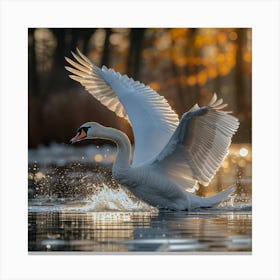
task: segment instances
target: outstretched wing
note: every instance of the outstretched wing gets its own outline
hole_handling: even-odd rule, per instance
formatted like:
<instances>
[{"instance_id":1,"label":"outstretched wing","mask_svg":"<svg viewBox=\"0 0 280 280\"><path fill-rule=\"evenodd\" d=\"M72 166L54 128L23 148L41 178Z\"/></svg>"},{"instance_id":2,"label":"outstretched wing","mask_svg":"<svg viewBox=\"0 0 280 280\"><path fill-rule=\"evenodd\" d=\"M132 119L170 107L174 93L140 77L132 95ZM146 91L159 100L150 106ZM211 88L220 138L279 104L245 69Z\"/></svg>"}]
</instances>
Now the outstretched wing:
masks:
<instances>
[{"instance_id":1,"label":"outstretched wing","mask_svg":"<svg viewBox=\"0 0 280 280\"><path fill-rule=\"evenodd\" d=\"M149 87L143 84L117 72L104 66L101 69L96 66L85 56L78 50L78 55L72 53L76 61L66 58L67 62L75 68L66 66L66 69L74 75L69 75L70 78L81 83L89 93L109 109L114 112L119 116L129 120L132 125L135 141L135 147L133 161L134 166L142 164L159 154L162 149L169 141L179 122L177 114L171 108L166 99L153 90Z\"/></svg>"},{"instance_id":2,"label":"outstretched wing","mask_svg":"<svg viewBox=\"0 0 280 280\"><path fill-rule=\"evenodd\" d=\"M196 188L197 182L207 186L214 176L228 152L228 149L232 138L239 126L239 120L222 109L228 105L224 104L222 99L218 99L215 93L208 106L200 107L196 104L193 108L183 115L179 125L168 143L159 155L149 164L163 172L172 180L181 186L188 189Z\"/></svg>"}]
</instances>

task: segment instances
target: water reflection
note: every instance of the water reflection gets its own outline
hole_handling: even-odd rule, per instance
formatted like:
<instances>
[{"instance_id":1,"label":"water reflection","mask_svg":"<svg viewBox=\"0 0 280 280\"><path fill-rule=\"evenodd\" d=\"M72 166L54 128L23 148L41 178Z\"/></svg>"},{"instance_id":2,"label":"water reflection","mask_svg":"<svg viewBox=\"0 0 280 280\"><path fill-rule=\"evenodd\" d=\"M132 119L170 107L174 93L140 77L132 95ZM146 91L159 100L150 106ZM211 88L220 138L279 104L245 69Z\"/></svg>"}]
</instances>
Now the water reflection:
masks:
<instances>
[{"instance_id":1,"label":"water reflection","mask_svg":"<svg viewBox=\"0 0 280 280\"><path fill-rule=\"evenodd\" d=\"M128 251L127 245L118 241L134 239L134 227L146 228L150 226L151 217L158 214L146 212L127 213L121 212L106 212L84 213L40 212L29 213L29 250L32 251L84 251L107 252L123 252Z\"/></svg>"},{"instance_id":2,"label":"water reflection","mask_svg":"<svg viewBox=\"0 0 280 280\"><path fill-rule=\"evenodd\" d=\"M29 251L78 251L101 252L166 252L211 251L218 252L241 251L251 251L251 215L246 212L234 213L217 210L210 212L172 212L166 211L157 213L139 212L135 213L131 212L123 213L124 212L77 213L45 212L29 213Z\"/></svg>"}]
</instances>

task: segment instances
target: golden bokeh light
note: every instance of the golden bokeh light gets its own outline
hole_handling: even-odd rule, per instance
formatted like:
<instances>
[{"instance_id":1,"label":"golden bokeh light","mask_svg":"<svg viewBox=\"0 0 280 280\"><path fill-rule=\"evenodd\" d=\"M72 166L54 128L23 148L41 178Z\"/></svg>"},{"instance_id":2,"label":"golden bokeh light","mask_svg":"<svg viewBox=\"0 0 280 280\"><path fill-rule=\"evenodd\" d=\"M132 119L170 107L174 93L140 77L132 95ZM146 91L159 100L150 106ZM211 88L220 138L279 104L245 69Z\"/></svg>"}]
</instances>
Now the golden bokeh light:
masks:
<instances>
[{"instance_id":1,"label":"golden bokeh light","mask_svg":"<svg viewBox=\"0 0 280 280\"><path fill-rule=\"evenodd\" d=\"M246 148L242 147L239 151L240 156L245 157L248 155L248 150Z\"/></svg>"},{"instance_id":2,"label":"golden bokeh light","mask_svg":"<svg viewBox=\"0 0 280 280\"><path fill-rule=\"evenodd\" d=\"M231 40L235 40L239 37L238 36L236 32L230 32L229 35L229 39Z\"/></svg>"},{"instance_id":3,"label":"golden bokeh light","mask_svg":"<svg viewBox=\"0 0 280 280\"><path fill-rule=\"evenodd\" d=\"M101 154L97 154L94 156L94 160L97 162L101 162L103 160L103 156Z\"/></svg>"}]
</instances>

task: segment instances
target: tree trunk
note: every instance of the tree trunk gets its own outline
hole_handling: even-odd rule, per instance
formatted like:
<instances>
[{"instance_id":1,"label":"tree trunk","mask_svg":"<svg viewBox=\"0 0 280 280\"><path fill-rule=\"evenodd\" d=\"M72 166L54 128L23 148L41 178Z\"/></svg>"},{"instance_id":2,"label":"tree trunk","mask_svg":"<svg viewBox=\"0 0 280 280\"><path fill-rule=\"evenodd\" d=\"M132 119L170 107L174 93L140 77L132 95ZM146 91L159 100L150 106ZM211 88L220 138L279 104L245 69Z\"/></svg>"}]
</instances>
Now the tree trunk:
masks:
<instances>
[{"instance_id":1,"label":"tree trunk","mask_svg":"<svg viewBox=\"0 0 280 280\"><path fill-rule=\"evenodd\" d=\"M244 28L239 28L236 30L238 37L236 41L238 49L237 48L236 59L236 69L235 73L236 73L235 77L236 91L236 102L238 110L238 112L242 112L244 109L246 105L246 86L244 77L243 64L243 48L246 43L246 29Z\"/></svg>"},{"instance_id":2,"label":"tree trunk","mask_svg":"<svg viewBox=\"0 0 280 280\"><path fill-rule=\"evenodd\" d=\"M28 52L28 58L29 62L28 69L28 89L29 93L33 95L33 96L37 96L41 93L38 92L38 77L37 68L36 53L35 49L36 45L34 34L35 32L35 28L30 28L28 31L28 41L29 45Z\"/></svg>"},{"instance_id":3,"label":"tree trunk","mask_svg":"<svg viewBox=\"0 0 280 280\"><path fill-rule=\"evenodd\" d=\"M106 34L104 44L102 57L101 62L101 67L102 65L109 66L109 46L110 44L109 39L112 32L110 28L106 28L105 30Z\"/></svg>"},{"instance_id":4,"label":"tree trunk","mask_svg":"<svg viewBox=\"0 0 280 280\"><path fill-rule=\"evenodd\" d=\"M139 80L140 78L140 74L139 76L140 70L140 60L141 56L142 46L145 30L144 28L132 28L130 32L130 46L128 54L127 67L127 74L128 76L132 76L135 80Z\"/></svg>"},{"instance_id":5,"label":"tree trunk","mask_svg":"<svg viewBox=\"0 0 280 280\"><path fill-rule=\"evenodd\" d=\"M240 120L240 124L239 133L237 134L237 138L239 142L251 142L252 135L251 122L251 97L248 98L248 91L251 95L251 78L247 76L244 70L245 65L244 64L243 55L243 51L246 44L246 34L247 28L238 28L236 31L238 36L237 41L237 45L238 47L236 55L235 83L236 89L236 97L237 113ZM248 89L247 87L247 83L248 81Z\"/></svg>"}]
</instances>

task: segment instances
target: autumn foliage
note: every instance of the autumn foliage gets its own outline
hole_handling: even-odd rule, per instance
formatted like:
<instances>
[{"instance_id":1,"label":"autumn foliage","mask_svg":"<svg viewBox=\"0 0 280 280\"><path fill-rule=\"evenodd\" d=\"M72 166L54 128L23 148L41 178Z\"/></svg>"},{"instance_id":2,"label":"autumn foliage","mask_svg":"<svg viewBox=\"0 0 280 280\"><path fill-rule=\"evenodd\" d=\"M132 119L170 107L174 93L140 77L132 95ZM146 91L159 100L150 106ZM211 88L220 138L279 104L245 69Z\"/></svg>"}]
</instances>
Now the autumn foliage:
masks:
<instances>
[{"instance_id":1,"label":"autumn foliage","mask_svg":"<svg viewBox=\"0 0 280 280\"><path fill-rule=\"evenodd\" d=\"M131 129L125 121L120 119L96 101L78 84L68 78L68 74L64 67L65 63L64 56L70 56L77 46L82 51L98 66L105 65L144 83L149 85L160 94L165 96L176 112L181 115L196 102L203 105L208 102L214 92L224 99L234 113L241 121L240 130L233 140L239 142L251 142L251 78L252 74L251 29L243 28L137 28L131 29L127 28L61 29L34 28L29 30L28 42L29 50L29 147L52 142L67 142L81 123L88 121L97 121L106 125L118 128L126 132L133 141Z\"/></svg>"}]
</instances>

